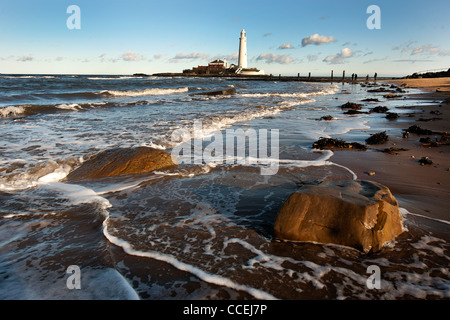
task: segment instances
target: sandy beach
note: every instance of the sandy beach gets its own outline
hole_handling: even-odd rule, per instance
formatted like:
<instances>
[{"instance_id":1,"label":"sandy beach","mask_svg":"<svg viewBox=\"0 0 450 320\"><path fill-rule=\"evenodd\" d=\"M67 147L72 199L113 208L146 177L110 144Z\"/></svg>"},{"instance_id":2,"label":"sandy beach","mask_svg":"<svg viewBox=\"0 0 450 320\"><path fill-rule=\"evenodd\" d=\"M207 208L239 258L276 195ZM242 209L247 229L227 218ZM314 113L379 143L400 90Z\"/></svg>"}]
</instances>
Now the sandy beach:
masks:
<instances>
[{"instance_id":1,"label":"sandy beach","mask_svg":"<svg viewBox=\"0 0 450 320\"><path fill-rule=\"evenodd\" d=\"M360 179L372 180L383 184L389 187L397 199L401 207L406 208L414 219L413 223L420 228L437 231L449 240L448 223L440 222L432 219L449 220L448 200L450 195L450 146L448 142L443 142L435 146L429 146L420 142L421 138L430 137L433 142L442 136L436 133L448 132L450 116L450 106L449 102L450 92L450 78L433 78L431 79L402 79L385 81L406 88L415 88L423 90L422 94L413 94L404 97L404 107L414 113L409 116L402 115L399 120L386 122L386 129L389 139L386 144L371 146L366 152L350 151L336 151L332 161L351 168ZM433 135L419 135L410 133L407 138L403 137L403 130L414 125L433 131ZM408 106L408 99L419 99L427 102L418 106ZM407 150L392 153L379 152L384 149L390 147ZM431 164L420 165L419 160L427 156L432 162Z\"/></svg>"}]
</instances>

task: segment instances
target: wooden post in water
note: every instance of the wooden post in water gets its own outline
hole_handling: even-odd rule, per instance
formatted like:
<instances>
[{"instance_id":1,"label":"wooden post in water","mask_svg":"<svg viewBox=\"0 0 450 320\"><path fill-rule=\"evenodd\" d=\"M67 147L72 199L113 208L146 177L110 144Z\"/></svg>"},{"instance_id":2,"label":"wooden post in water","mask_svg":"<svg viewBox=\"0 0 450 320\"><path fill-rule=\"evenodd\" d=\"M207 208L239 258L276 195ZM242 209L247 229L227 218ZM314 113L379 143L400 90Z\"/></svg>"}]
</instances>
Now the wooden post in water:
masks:
<instances>
[{"instance_id":1,"label":"wooden post in water","mask_svg":"<svg viewBox=\"0 0 450 320\"><path fill-rule=\"evenodd\" d=\"M331 70L331 83L333 80L333 70Z\"/></svg>"},{"instance_id":2,"label":"wooden post in water","mask_svg":"<svg viewBox=\"0 0 450 320\"><path fill-rule=\"evenodd\" d=\"M279 80L281 80L281 74L279 74Z\"/></svg>"},{"instance_id":3,"label":"wooden post in water","mask_svg":"<svg viewBox=\"0 0 450 320\"><path fill-rule=\"evenodd\" d=\"M342 82L346 81L345 80L345 69L343 72Z\"/></svg>"},{"instance_id":4,"label":"wooden post in water","mask_svg":"<svg viewBox=\"0 0 450 320\"><path fill-rule=\"evenodd\" d=\"M300 74L299 72L297 78L299 82L300 80Z\"/></svg>"},{"instance_id":5,"label":"wooden post in water","mask_svg":"<svg viewBox=\"0 0 450 320\"><path fill-rule=\"evenodd\" d=\"M308 79L309 80L311 80L311 72L309 72Z\"/></svg>"}]
</instances>

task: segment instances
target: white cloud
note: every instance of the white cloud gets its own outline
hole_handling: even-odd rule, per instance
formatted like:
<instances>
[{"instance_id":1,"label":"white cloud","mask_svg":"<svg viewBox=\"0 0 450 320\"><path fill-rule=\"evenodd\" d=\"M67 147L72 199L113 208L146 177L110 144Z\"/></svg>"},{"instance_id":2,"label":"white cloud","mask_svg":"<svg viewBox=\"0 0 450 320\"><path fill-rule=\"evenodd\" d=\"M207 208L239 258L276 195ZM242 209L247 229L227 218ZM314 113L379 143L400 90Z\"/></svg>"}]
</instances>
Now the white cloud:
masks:
<instances>
[{"instance_id":1,"label":"white cloud","mask_svg":"<svg viewBox=\"0 0 450 320\"><path fill-rule=\"evenodd\" d=\"M322 36L318 34L313 34L312 36L306 37L302 39L302 45L303 47L309 45L309 44L320 45L332 42L336 42L336 41L333 36Z\"/></svg>"},{"instance_id":2,"label":"white cloud","mask_svg":"<svg viewBox=\"0 0 450 320\"><path fill-rule=\"evenodd\" d=\"M441 51L439 54L439 56L450 56L450 50L445 50L447 51Z\"/></svg>"},{"instance_id":3,"label":"white cloud","mask_svg":"<svg viewBox=\"0 0 450 320\"><path fill-rule=\"evenodd\" d=\"M290 44L292 43L282 43L284 44L280 45L278 49L293 49L292 45Z\"/></svg>"},{"instance_id":4,"label":"white cloud","mask_svg":"<svg viewBox=\"0 0 450 320\"><path fill-rule=\"evenodd\" d=\"M34 59L34 57L30 56L20 56L22 57L19 57L15 60L22 62L26 62L35 60Z\"/></svg>"},{"instance_id":5,"label":"white cloud","mask_svg":"<svg viewBox=\"0 0 450 320\"><path fill-rule=\"evenodd\" d=\"M142 56L138 54L131 51L126 51L128 52L123 53L120 58L125 61L138 61L146 59Z\"/></svg>"},{"instance_id":6,"label":"white cloud","mask_svg":"<svg viewBox=\"0 0 450 320\"><path fill-rule=\"evenodd\" d=\"M217 60L217 59L221 60L226 59L227 64L230 64L237 63L238 59L238 52L234 52L236 53L225 55L221 54L213 56L211 59L212 60Z\"/></svg>"},{"instance_id":7,"label":"white cloud","mask_svg":"<svg viewBox=\"0 0 450 320\"><path fill-rule=\"evenodd\" d=\"M391 60L394 62L405 63L409 63L413 64L419 62L433 62L433 60L425 60L421 59L423 60L417 59L401 59L399 60Z\"/></svg>"},{"instance_id":8,"label":"white cloud","mask_svg":"<svg viewBox=\"0 0 450 320\"><path fill-rule=\"evenodd\" d=\"M436 53L440 51L440 48L431 46L431 45L427 43L427 44L413 48L411 55L422 54L432 54Z\"/></svg>"},{"instance_id":9,"label":"white cloud","mask_svg":"<svg viewBox=\"0 0 450 320\"><path fill-rule=\"evenodd\" d=\"M257 61L265 61L266 63L270 63L289 64L291 63L295 60L287 54L283 55L274 54L270 53L263 53L256 58Z\"/></svg>"},{"instance_id":10,"label":"white cloud","mask_svg":"<svg viewBox=\"0 0 450 320\"><path fill-rule=\"evenodd\" d=\"M171 60L175 61L179 60L192 59L208 59L210 55L202 53L194 52L187 54L181 52L177 54Z\"/></svg>"},{"instance_id":11,"label":"white cloud","mask_svg":"<svg viewBox=\"0 0 450 320\"><path fill-rule=\"evenodd\" d=\"M313 54L309 54L307 57L308 61L311 62L316 61L318 59L318 55Z\"/></svg>"},{"instance_id":12,"label":"white cloud","mask_svg":"<svg viewBox=\"0 0 450 320\"><path fill-rule=\"evenodd\" d=\"M363 62L363 64L367 64L380 61L386 61L388 58L388 56L387 56L383 58L381 58L368 60Z\"/></svg>"},{"instance_id":13,"label":"white cloud","mask_svg":"<svg viewBox=\"0 0 450 320\"><path fill-rule=\"evenodd\" d=\"M158 53L154 54L153 58L154 56L154 59L159 59L163 57L163 54L161 53Z\"/></svg>"},{"instance_id":14,"label":"white cloud","mask_svg":"<svg viewBox=\"0 0 450 320\"><path fill-rule=\"evenodd\" d=\"M331 64L341 64L345 62L345 60L353 56L354 54L354 52L349 48L343 48L340 53L337 54L332 56L327 56L323 61L328 63Z\"/></svg>"}]
</instances>

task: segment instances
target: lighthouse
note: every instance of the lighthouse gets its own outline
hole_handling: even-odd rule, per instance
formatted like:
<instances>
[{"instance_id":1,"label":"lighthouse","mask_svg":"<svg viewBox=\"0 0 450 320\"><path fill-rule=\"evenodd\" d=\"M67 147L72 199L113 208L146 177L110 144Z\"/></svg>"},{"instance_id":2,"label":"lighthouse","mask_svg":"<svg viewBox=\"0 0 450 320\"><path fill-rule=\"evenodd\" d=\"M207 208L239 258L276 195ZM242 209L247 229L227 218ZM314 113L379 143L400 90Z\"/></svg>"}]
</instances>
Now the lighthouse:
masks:
<instances>
[{"instance_id":1,"label":"lighthouse","mask_svg":"<svg viewBox=\"0 0 450 320\"><path fill-rule=\"evenodd\" d=\"M247 41L246 34L244 29L242 29L240 38L239 51L238 64L238 68L242 69L243 68L247 68Z\"/></svg>"}]
</instances>

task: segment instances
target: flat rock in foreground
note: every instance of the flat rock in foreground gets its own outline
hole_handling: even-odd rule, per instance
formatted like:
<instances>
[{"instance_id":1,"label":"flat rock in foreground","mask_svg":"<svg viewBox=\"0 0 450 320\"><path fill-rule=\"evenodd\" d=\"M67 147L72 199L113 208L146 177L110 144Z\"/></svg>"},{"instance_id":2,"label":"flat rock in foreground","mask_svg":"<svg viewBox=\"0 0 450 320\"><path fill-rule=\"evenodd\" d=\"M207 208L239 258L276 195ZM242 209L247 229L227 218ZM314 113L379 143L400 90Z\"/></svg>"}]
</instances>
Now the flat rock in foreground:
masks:
<instances>
[{"instance_id":1,"label":"flat rock in foreground","mask_svg":"<svg viewBox=\"0 0 450 320\"><path fill-rule=\"evenodd\" d=\"M402 224L402 217L399 211L398 203L388 188L376 182L359 180L329 181L316 185L305 185L289 197L280 210L274 225L274 236L280 239L294 241L309 241L323 243L337 244L352 247L367 253L381 250L383 244L392 240L403 231Z\"/></svg>"},{"instance_id":2,"label":"flat rock in foreground","mask_svg":"<svg viewBox=\"0 0 450 320\"><path fill-rule=\"evenodd\" d=\"M167 168L176 165L172 160L171 154L160 150L148 147L137 147L135 148L116 148L104 151L92 157L78 168L71 172L67 177L68 180L88 179L110 177L123 175L145 173L160 169Z\"/></svg>"}]
</instances>

